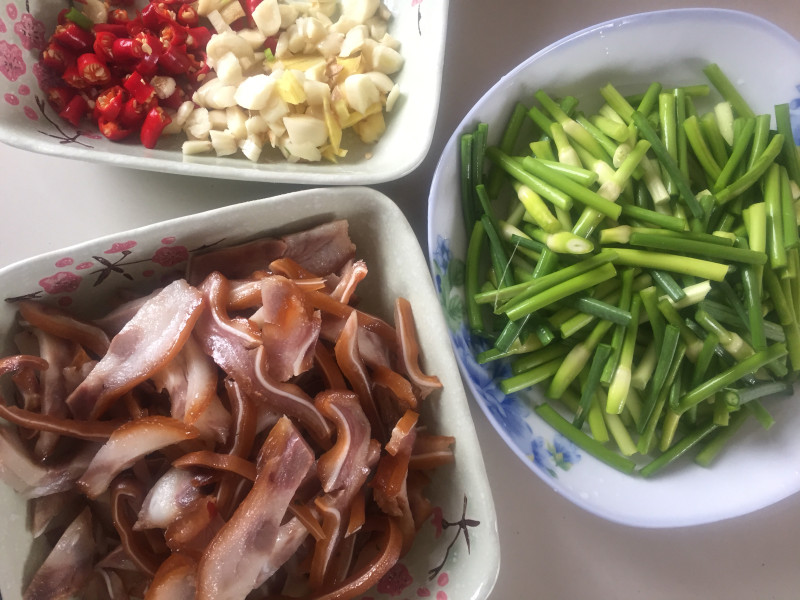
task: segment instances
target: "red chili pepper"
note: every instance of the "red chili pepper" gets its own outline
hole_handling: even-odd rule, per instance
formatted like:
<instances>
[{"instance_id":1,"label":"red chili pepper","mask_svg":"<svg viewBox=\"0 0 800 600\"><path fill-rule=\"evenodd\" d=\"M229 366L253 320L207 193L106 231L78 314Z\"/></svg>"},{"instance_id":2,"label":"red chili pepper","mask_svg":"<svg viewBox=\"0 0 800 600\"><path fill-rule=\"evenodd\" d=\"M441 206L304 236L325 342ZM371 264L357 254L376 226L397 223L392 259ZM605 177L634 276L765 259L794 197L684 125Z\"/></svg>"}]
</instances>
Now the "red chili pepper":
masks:
<instances>
[{"instance_id":1,"label":"red chili pepper","mask_svg":"<svg viewBox=\"0 0 800 600\"><path fill-rule=\"evenodd\" d=\"M99 120L101 117L108 121L114 121L120 114L123 106L127 99L127 92L119 85L115 85L102 91L95 100L95 106L93 112L94 118Z\"/></svg>"},{"instance_id":2,"label":"red chili pepper","mask_svg":"<svg viewBox=\"0 0 800 600\"><path fill-rule=\"evenodd\" d=\"M175 14L167 8L165 2L150 2L144 7L140 13L140 19L144 26L153 31L157 31L166 24L175 22Z\"/></svg>"},{"instance_id":3,"label":"red chili pepper","mask_svg":"<svg viewBox=\"0 0 800 600\"><path fill-rule=\"evenodd\" d=\"M164 129L172 120L164 111L160 106L155 106L148 112L140 131L140 138L141 142L145 147L150 149L154 148Z\"/></svg>"},{"instance_id":4,"label":"red chili pepper","mask_svg":"<svg viewBox=\"0 0 800 600\"><path fill-rule=\"evenodd\" d=\"M206 79L211 69L207 63L204 60L203 62L194 64L187 72L188 77L191 82L196 85L202 84Z\"/></svg>"},{"instance_id":5,"label":"red chili pepper","mask_svg":"<svg viewBox=\"0 0 800 600\"><path fill-rule=\"evenodd\" d=\"M106 60L114 60L113 49L113 42L119 38L116 35L109 31L96 31L93 47L94 52L99 56L103 57Z\"/></svg>"},{"instance_id":6,"label":"red chili pepper","mask_svg":"<svg viewBox=\"0 0 800 600\"><path fill-rule=\"evenodd\" d=\"M176 87L175 91L168 97L163 99L159 101L159 105L167 108L176 109L187 99L187 95L185 91L180 87Z\"/></svg>"},{"instance_id":7,"label":"red chili pepper","mask_svg":"<svg viewBox=\"0 0 800 600\"><path fill-rule=\"evenodd\" d=\"M116 25L124 25L128 23L131 19L128 12L126 8L116 8L108 12L108 23Z\"/></svg>"},{"instance_id":8,"label":"red chili pepper","mask_svg":"<svg viewBox=\"0 0 800 600\"><path fill-rule=\"evenodd\" d=\"M149 78L158 73L158 67L160 56L160 54L154 53L147 54L135 65L135 70L143 76Z\"/></svg>"},{"instance_id":9,"label":"red chili pepper","mask_svg":"<svg viewBox=\"0 0 800 600\"><path fill-rule=\"evenodd\" d=\"M89 106L84 97L80 94L75 94L70 100L63 109L59 112L59 116L71 123L74 127L78 127L82 118L89 112Z\"/></svg>"},{"instance_id":10,"label":"red chili pepper","mask_svg":"<svg viewBox=\"0 0 800 600\"><path fill-rule=\"evenodd\" d=\"M133 134L134 128L123 127L120 123L100 117L97 122L101 134L111 141L119 141Z\"/></svg>"},{"instance_id":11,"label":"red chili pepper","mask_svg":"<svg viewBox=\"0 0 800 600\"><path fill-rule=\"evenodd\" d=\"M68 21L68 19L66 19L66 15L70 12L71 8L65 8L60 11L57 15L57 24L62 25L66 24Z\"/></svg>"},{"instance_id":12,"label":"red chili pepper","mask_svg":"<svg viewBox=\"0 0 800 600\"><path fill-rule=\"evenodd\" d=\"M67 85L76 89L83 89L90 86L89 82L82 77L78 69L77 65L69 65L61 76Z\"/></svg>"},{"instance_id":13,"label":"red chili pepper","mask_svg":"<svg viewBox=\"0 0 800 600\"><path fill-rule=\"evenodd\" d=\"M93 26L92 31L96 34L99 32L108 32L113 33L116 37L123 38L128 37L129 33L128 32L127 24L123 23L98 23Z\"/></svg>"},{"instance_id":14,"label":"red chili pepper","mask_svg":"<svg viewBox=\"0 0 800 600\"><path fill-rule=\"evenodd\" d=\"M131 38L118 38L113 42L112 49L113 60L119 62L137 62L143 58L145 54L139 41Z\"/></svg>"},{"instance_id":15,"label":"red chili pepper","mask_svg":"<svg viewBox=\"0 0 800 600\"><path fill-rule=\"evenodd\" d=\"M67 87L62 86L60 87L52 87L47 90L47 101L56 113L60 113L67 105L77 93L75 90Z\"/></svg>"},{"instance_id":16,"label":"red chili pepper","mask_svg":"<svg viewBox=\"0 0 800 600\"><path fill-rule=\"evenodd\" d=\"M187 73L193 65L193 61L188 55L183 47L177 46L169 46L161 55L159 61L159 65L163 72L173 75L177 75Z\"/></svg>"},{"instance_id":17,"label":"red chili pepper","mask_svg":"<svg viewBox=\"0 0 800 600\"><path fill-rule=\"evenodd\" d=\"M48 45L42 53L42 60L45 65L56 74L62 74L69 65L74 65L76 60L75 54L65 48L55 41L50 41Z\"/></svg>"},{"instance_id":18,"label":"red chili pepper","mask_svg":"<svg viewBox=\"0 0 800 600\"><path fill-rule=\"evenodd\" d=\"M178 23L187 27L196 27L199 22L199 16L195 7L190 4L184 4L177 10L176 19Z\"/></svg>"},{"instance_id":19,"label":"red chili pepper","mask_svg":"<svg viewBox=\"0 0 800 600\"><path fill-rule=\"evenodd\" d=\"M129 92L133 99L140 104L145 105L155 98L155 89L142 76L139 72L134 72L126 79L123 85L125 89Z\"/></svg>"},{"instance_id":20,"label":"red chili pepper","mask_svg":"<svg viewBox=\"0 0 800 600\"><path fill-rule=\"evenodd\" d=\"M161 28L160 35L160 40L164 49L168 48L170 46L180 46L186 43L188 32L186 28L176 23L169 23Z\"/></svg>"},{"instance_id":21,"label":"red chili pepper","mask_svg":"<svg viewBox=\"0 0 800 600\"><path fill-rule=\"evenodd\" d=\"M162 48L161 40L155 35L149 31L143 30L132 37L140 42L143 50L145 54L161 54Z\"/></svg>"},{"instance_id":22,"label":"red chili pepper","mask_svg":"<svg viewBox=\"0 0 800 600\"><path fill-rule=\"evenodd\" d=\"M135 128L140 126L144 119L150 107L146 104L142 104L138 102L133 98L129 98L123 105L116 121L125 128Z\"/></svg>"},{"instance_id":23,"label":"red chili pepper","mask_svg":"<svg viewBox=\"0 0 800 600\"><path fill-rule=\"evenodd\" d=\"M102 85L108 83L111 78L110 72L104 61L95 53L84 53L77 58L77 70L81 77L89 83L93 85Z\"/></svg>"},{"instance_id":24,"label":"red chili pepper","mask_svg":"<svg viewBox=\"0 0 800 600\"><path fill-rule=\"evenodd\" d=\"M81 53L91 51L94 39L91 33L83 29L70 20L65 23L57 25L51 39L63 46L77 53Z\"/></svg>"},{"instance_id":25,"label":"red chili pepper","mask_svg":"<svg viewBox=\"0 0 800 600\"><path fill-rule=\"evenodd\" d=\"M206 27L202 26L187 28L187 35L186 44L188 48L193 49L205 48L209 41L213 33Z\"/></svg>"}]
</instances>

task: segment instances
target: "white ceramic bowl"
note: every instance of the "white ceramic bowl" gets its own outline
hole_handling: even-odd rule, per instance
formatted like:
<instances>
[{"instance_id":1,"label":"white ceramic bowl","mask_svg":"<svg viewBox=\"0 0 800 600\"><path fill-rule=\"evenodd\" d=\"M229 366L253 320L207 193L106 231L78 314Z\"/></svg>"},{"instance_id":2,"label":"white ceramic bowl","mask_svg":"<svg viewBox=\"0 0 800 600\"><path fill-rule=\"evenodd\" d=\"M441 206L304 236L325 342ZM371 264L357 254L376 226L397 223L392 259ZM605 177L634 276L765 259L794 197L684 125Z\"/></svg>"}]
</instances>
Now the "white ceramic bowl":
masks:
<instances>
[{"instance_id":1,"label":"white ceramic bowl","mask_svg":"<svg viewBox=\"0 0 800 600\"><path fill-rule=\"evenodd\" d=\"M487 598L495 582L499 566L499 542L493 501L466 398L423 252L409 224L395 204L385 196L368 188L345 187L309 190L223 208L104 237L0 268L0 285L5 299L31 295L79 311L102 305L120 288L151 289L186 266L188 255L207 244L225 246L260 237L301 230L337 218L347 218L358 255L366 260L370 272L359 288L364 308L392 322L395 297L407 297L414 311L426 370L442 378L443 391L423 406L423 417L434 431L456 437L454 466L442 469L428 491L436 509L433 518L424 524L410 553L400 561L392 576L368 597L425 596L480 600ZM20 599L23 575L38 563L29 554L31 543L25 504L11 489L0 483L0 508L4 517L0 522L0 596L5 600ZM16 314L14 302L0 302L0 348L4 355L14 352L12 339Z\"/></svg>"},{"instance_id":2,"label":"white ceramic bowl","mask_svg":"<svg viewBox=\"0 0 800 600\"><path fill-rule=\"evenodd\" d=\"M78 130L57 117L45 101L39 79L44 76L39 61L40 52L53 29L57 13L66 5L60 0L7 0L0 11L0 141L27 150L70 158L155 171L217 178L316 185L364 185L394 180L410 172L420 164L430 148L439 104L447 22L448 0L432 2L405 2L385 0L394 15L389 31L401 44L404 66L395 78L403 95L387 118L387 131L375 145L364 145L354 136L345 139L349 154L338 163L291 163L281 160L253 163L240 154L233 157L216 157L211 154L186 157L181 153L179 135L172 139L162 138L155 149L147 150L136 142L116 143L109 141L85 124Z\"/></svg>"},{"instance_id":3,"label":"white ceramic bowl","mask_svg":"<svg viewBox=\"0 0 800 600\"><path fill-rule=\"evenodd\" d=\"M515 101L529 98L541 87L554 97L570 93L580 98L598 98L597 90L610 80L623 93L642 90L653 80L668 86L707 82L701 68L714 61L727 73L756 112L772 112L774 104L791 102L796 139L800 140L800 43L773 24L741 12L711 9L680 9L624 17L584 29L536 53L497 82L467 114L447 144L434 176L430 193L428 233L429 263L435 278L462 373L474 397L500 435L533 472L568 499L596 515L624 524L646 527L667 527L693 525L734 517L769 505L800 490L800 438L796 433L800 425L797 397L767 405L778 422L767 433L753 422L708 470L689 461L649 480L624 475L580 451L540 420L530 407L542 400L539 390L505 396L494 382L500 365L478 366L473 355L480 342L469 337L461 312L463 285L452 277L466 253L460 199L458 135L473 130L478 122L489 123L490 144L496 143ZM587 102L579 105L591 112L592 108Z\"/></svg>"}]
</instances>

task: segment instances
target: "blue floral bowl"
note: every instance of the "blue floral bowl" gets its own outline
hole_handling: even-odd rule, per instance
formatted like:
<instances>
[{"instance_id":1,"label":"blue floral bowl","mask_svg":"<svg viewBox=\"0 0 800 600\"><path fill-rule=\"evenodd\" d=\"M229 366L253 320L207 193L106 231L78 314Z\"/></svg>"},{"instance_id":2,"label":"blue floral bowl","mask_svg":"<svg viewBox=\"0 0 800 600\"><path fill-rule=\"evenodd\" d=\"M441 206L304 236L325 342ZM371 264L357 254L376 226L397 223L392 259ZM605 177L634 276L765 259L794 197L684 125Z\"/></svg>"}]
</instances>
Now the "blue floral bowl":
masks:
<instances>
[{"instance_id":1,"label":"blue floral bowl","mask_svg":"<svg viewBox=\"0 0 800 600\"><path fill-rule=\"evenodd\" d=\"M446 146L435 173L429 197L428 224L429 261L462 375L480 408L511 449L538 476L572 502L601 517L623 524L646 527L670 527L700 524L738 516L771 504L800 490L800 436L796 435L800 420L793 397L769 405L777 424L765 432L756 425L744 431L710 469L687 462L651 480L623 474L589 456L544 423L533 410L543 397L537 389L505 396L496 382L509 374L499 360L481 365L474 357L486 348L486 341L470 334L465 324L463 287L466 240L460 203L459 137L481 122L489 123L489 144L496 144L515 102L531 98L536 90L545 89L553 96L598 97L597 90L610 80L623 93L643 90L652 80L671 86L706 82L701 68L716 61L756 111L772 113L774 104L790 103L795 140L800 144L800 43L775 25L746 13L717 9L678 9L633 15L586 28L536 53L497 82L464 118Z\"/></svg>"}]
</instances>

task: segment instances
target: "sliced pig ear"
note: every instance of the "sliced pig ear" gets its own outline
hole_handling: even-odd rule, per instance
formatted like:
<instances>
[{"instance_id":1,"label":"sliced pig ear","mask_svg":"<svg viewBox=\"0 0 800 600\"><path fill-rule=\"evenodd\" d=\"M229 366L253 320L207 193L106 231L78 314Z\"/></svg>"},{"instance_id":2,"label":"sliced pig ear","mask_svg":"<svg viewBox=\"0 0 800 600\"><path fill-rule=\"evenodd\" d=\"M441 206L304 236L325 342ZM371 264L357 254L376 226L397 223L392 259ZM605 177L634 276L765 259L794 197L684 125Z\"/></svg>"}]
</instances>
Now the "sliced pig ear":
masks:
<instances>
[{"instance_id":1,"label":"sliced pig ear","mask_svg":"<svg viewBox=\"0 0 800 600\"><path fill-rule=\"evenodd\" d=\"M25 600L65 600L74 596L79 596L80 592L89 580L92 574L96 550L91 512L87 506L66 529L46 559L34 575L24 594Z\"/></svg>"},{"instance_id":2,"label":"sliced pig ear","mask_svg":"<svg viewBox=\"0 0 800 600\"><path fill-rule=\"evenodd\" d=\"M398 298L395 303L395 325L398 337L398 358L402 372L408 376L421 398L425 398L433 391L442 387L441 381L435 376L425 374L422 370L419 363L419 356L420 348L417 336L415 322L410 302L404 298Z\"/></svg>"},{"instance_id":3,"label":"sliced pig ear","mask_svg":"<svg viewBox=\"0 0 800 600\"><path fill-rule=\"evenodd\" d=\"M185 553L173 553L161 564L150 585L145 596L144 600L194 600L196 592L196 574L197 566L196 561Z\"/></svg>"},{"instance_id":4,"label":"sliced pig ear","mask_svg":"<svg viewBox=\"0 0 800 600\"><path fill-rule=\"evenodd\" d=\"M79 386L71 393L66 402L74 417L81 419L95 419L103 415L115 400L156 373L180 352L204 306L202 293L181 279L169 285L142 305L133 317L112 340L106 353Z\"/></svg>"},{"instance_id":5,"label":"sliced pig ear","mask_svg":"<svg viewBox=\"0 0 800 600\"><path fill-rule=\"evenodd\" d=\"M250 491L210 543L199 561L197 583L197 599L232 600L244 597L267 580L291 555L307 536L307 530L293 517L285 526L281 526L291 501L314 462L314 454L299 432L287 417L282 417L271 430L259 452L256 479Z\"/></svg>"}]
</instances>

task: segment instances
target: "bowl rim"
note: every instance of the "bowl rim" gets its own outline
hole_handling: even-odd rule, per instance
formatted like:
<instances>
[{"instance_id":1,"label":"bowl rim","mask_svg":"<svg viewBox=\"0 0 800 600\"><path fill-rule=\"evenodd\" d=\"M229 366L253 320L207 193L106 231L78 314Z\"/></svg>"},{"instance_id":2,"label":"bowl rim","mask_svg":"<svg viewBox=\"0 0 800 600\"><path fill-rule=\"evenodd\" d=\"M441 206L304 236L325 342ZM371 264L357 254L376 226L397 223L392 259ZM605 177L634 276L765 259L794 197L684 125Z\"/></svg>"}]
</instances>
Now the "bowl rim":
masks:
<instances>
[{"instance_id":1,"label":"bowl rim","mask_svg":"<svg viewBox=\"0 0 800 600\"><path fill-rule=\"evenodd\" d=\"M714 17L760 29L790 47L800 56L800 41L774 23L764 18L742 10L722 8L690 7L686 8L674 8L634 13L602 21L571 33L535 52L512 68L486 89L462 118L445 144L436 165L431 183L427 211L427 233L429 270L434 274L436 267L435 255L438 234L435 226L436 199L448 158L452 161L452 154L457 147L460 134L476 121L476 115L483 107L484 101L530 65L560 47L590 35L622 25L639 26L656 19L686 18L695 16ZM456 351L460 373L465 381L468 394L476 403L491 424L495 432L515 455L548 486L573 504L596 516L618 524L642 528L657 529L702 525L722 520L739 517L764 508L800 491L800 479L791 491L769 501L756 504L750 503L724 515L686 515L682 517L655 519L644 516L629 517L608 511L570 491L564 483L554 480L537 464L518 447L492 412L483 398L474 388L466 366ZM550 431L555 431L549 425L542 423ZM455 332L450 331L452 344ZM612 468L598 462L603 468Z\"/></svg>"}]
</instances>

